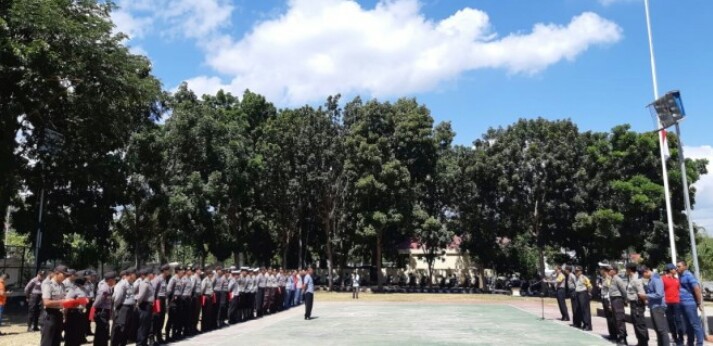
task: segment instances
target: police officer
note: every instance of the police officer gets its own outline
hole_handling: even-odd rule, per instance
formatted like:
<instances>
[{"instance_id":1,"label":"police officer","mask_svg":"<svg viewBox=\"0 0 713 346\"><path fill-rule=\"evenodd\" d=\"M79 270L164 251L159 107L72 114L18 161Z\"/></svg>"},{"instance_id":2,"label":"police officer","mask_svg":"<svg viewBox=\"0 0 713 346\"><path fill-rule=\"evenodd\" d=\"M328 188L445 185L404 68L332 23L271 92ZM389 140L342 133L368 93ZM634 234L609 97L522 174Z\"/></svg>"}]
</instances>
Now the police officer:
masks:
<instances>
[{"instance_id":1,"label":"police officer","mask_svg":"<svg viewBox=\"0 0 713 346\"><path fill-rule=\"evenodd\" d=\"M191 279L193 283L194 289L191 306L192 306L191 334L198 334L198 323L202 308L201 299L201 285L203 276L203 272L202 268L196 267L194 269L194 273Z\"/></svg>"},{"instance_id":2,"label":"police officer","mask_svg":"<svg viewBox=\"0 0 713 346\"><path fill-rule=\"evenodd\" d=\"M136 341L137 346L147 346L149 337L151 332L151 328L153 308L153 304L155 297L155 293L151 282L154 278L153 272L147 268L139 271L138 274L140 278L136 300L137 301L139 314Z\"/></svg>"},{"instance_id":3,"label":"police officer","mask_svg":"<svg viewBox=\"0 0 713 346\"><path fill-rule=\"evenodd\" d=\"M565 271L566 281L565 288L569 297L570 297L571 303L573 326L579 328L581 327L581 321L577 303L576 298L575 290L576 286L576 277L572 270L572 266L565 266L564 271Z\"/></svg>"},{"instance_id":4,"label":"police officer","mask_svg":"<svg viewBox=\"0 0 713 346\"><path fill-rule=\"evenodd\" d=\"M84 306L77 306L66 308L65 327L65 346L79 346L85 342L86 324L85 320L86 316ZM74 284L71 289L67 292L66 297L68 299L88 298L87 292L85 291L84 286L86 280L81 271L81 274L75 274Z\"/></svg>"},{"instance_id":5,"label":"police officer","mask_svg":"<svg viewBox=\"0 0 713 346\"><path fill-rule=\"evenodd\" d=\"M202 307L201 332L203 333L214 329L214 321L215 313L213 308L214 306L214 276L213 272L210 268L206 268L205 272L205 276L201 283L201 299Z\"/></svg>"},{"instance_id":6,"label":"police officer","mask_svg":"<svg viewBox=\"0 0 713 346\"><path fill-rule=\"evenodd\" d=\"M228 312L228 320L229 324L236 324L239 320L238 316L239 304L239 298L240 292L238 284L238 281L240 273L238 270L235 269L231 270L231 277L229 281L228 287L229 293L229 299L230 297Z\"/></svg>"},{"instance_id":7,"label":"police officer","mask_svg":"<svg viewBox=\"0 0 713 346\"><path fill-rule=\"evenodd\" d=\"M214 290L216 302L216 308L214 312L216 314L215 319L218 328L221 328L223 325L223 316L226 308L227 298L227 285L223 285L225 284L224 272L220 266L217 266L215 269Z\"/></svg>"},{"instance_id":8,"label":"police officer","mask_svg":"<svg viewBox=\"0 0 713 346\"><path fill-rule=\"evenodd\" d=\"M313 272L313 268L308 268L308 269L303 281L304 281L303 289L305 300L305 320L312 320L311 315L313 306L314 288L314 282L312 278Z\"/></svg>"},{"instance_id":9,"label":"police officer","mask_svg":"<svg viewBox=\"0 0 713 346\"><path fill-rule=\"evenodd\" d=\"M285 310L285 304L284 304L286 293L286 287L287 277L284 271L281 267L277 276L278 288L278 293L276 301L279 311Z\"/></svg>"},{"instance_id":10,"label":"police officer","mask_svg":"<svg viewBox=\"0 0 713 346\"><path fill-rule=\"evenodd\" d=\"M97 273L90 269L84 271L85 280L84 289L89 299L89 303L87 306L92 307L96 297L97 281ZM89 316L90 309L85 309L85 321L86 325L85 330L86 335L95 335L91 331L91 322Z\"/></svg>"},{"instance_id":11,"label":"police officer","mask_svg":"<svg viewBox=\"0 0 713 346\"><path fill-rule=\"evenodd\" d=\"M166 343L162 335L162 331L165 320L166 312L166 288L170 274L170 266L164 264L160 269L160 274L155 276L151 283L155 294L155 298L158 302L158 306L159 310L158 313L153 314L153 332L156 342L160 344Z\"/></svg>"},{"instance_id":12,"label":"police officer","mask_svg":"<svg viewBox=\"0 0 713 346\"><path fill-rule=\"evenodd\" d=\"M180 315L180 322L179 333L183 336L189 336L192 331L190 324L193 318L193 314L192 299L194 291L194 282L192 278L193 274L193 266L188 266L185 271L184 275L181 279L183 287L179 301L180 308L182 312Z\"/></svg>"},{"instance_id":13,"label":"police officer","mask_svg":"<svg viewBox=\"0 0 713 346\"><path fill-rule=\"evenodd\" d=\"M627 293L626 285L619 275L618 273L618 269L614 267L609 268L609 273L611 280L611 284L609 288L609 297L611 302L611 306L615 323L617 345L627 345L626 340L627 334L625 320L625 308Z\"/></svg>"},{"instance_id":14,"label":"police officer","mask_svg":"<svg viewBox=\"0 0 713 346\"><path fill-rule=\"evenodd\" d=\"M62 308L65 301L66 291L63 282L68 272L68 268L62 264L54 268L52 278L45 284L43 281L42 294L43 305L46 313L43 317L40 346L59 346L61 342L63 325L63 319Z\"/></svg>"},{"instance_id":15,"label":"police officer","mask_svg":"<svg viewBox=\"0 0 713 346\"><path fill-rule=\"evenodd\" d=\"M643 346L648 345L649 336L645 316L645 298L646 296L643 284L639 276L637 265L634 263L630 263L626 265L626 270L629 280L626 290L627 290L627 300L630 306L631 316L632 322L637 340L639 346Z\"/></svg>"},{"instance_id":16,"label":"police officer","mask_svg":"<svg viewBox=\"0 0 713 346\"><path fill-rule=\"evenodd\" d=\"M267 285L267 276L266 272L263 267L259 272L256 277L257 291L256 289L255 304L256 314L259 319L264 315L265 295L265 289Z\"/></svg>"},{"instance_id":17,"label":"police officer","mask_svg":"<svg viewBox=\"0 0 713 346\"><path fill-rule=\"evenodd\" d=\"M248 308L247 299L248 301L247 282L247 268L243 267L242 266L239 276L237 280L237 284L239 293L238 304L238 321L241 322L245 321L247 318L247 314L246 309Z\"/></svg>"},{"instance_id":18,"label":"police officer","mask_svg":"<svg viewBox=\"0 0 713 346\"><path fill-rule=\"evenodd\" d=\"M590 304L590 294L592 287L590 280L583 273L583 269L581 266L577 266L575 270L576 279L575 288L576 299L580 316L581 328L588 331L592 331Z\"/></svg>"},{"instance_id":19,"label":"police officer","mask_svg":"<svg viewBox=\"0 0 713 346\"><path fill-rule=\"evenodd\" d=\"M104 280L98 284L96 296L93 306L95 310L94 316L95 328L95 334L93 344L95 346L107 346L109 341L110 329L109 330L111 316L113 288L116 283L116 273L112 271L106 273L104 276Z\"/></svg>"},{"instance_id":20,"label":"police officer","mask_svg":"<svg viewBox=\"0 0 713 346\"><path fill-rule=\"evenodd\" d=\"M180 298L182 293L183 287L182 279L184 275L184 268L179 266L175 268L175 274L172 276L167 285L167 293L169 309L168 310L168 320L165 329L166 339L170 341L179 338L180 314L182 313L180 303Z\"/></svg>"},{"instance_id":21,"label":"police officer","mask_svg":"<svg viewBox=\"0 0 713 346\"><path fill-rule=\"evenodd\" d=\"M599 263L601 280L600 287L601 297L603 309L607 323L607 327L609 335L608 339L613 341L617 340L617 333L614 315L611 304L610 293L610 288L612 284L612 280L609 273L611 266L605 263Z\"/></svg>"},{"instance_id":22,"label":"police officer","mask_svg":"<svg viewBox=\"0 0 713 346\"><path fill-rule=\"evenodd\" d=\"M266 312L270 314L275 313L275 297L277 286L277 281L274 269L269 269L267 273L266 280L266 299L265 306L267 307Z\"/></svg>"},{"instance_id":23,"label":"police officer","mask_svg":"<svg viewBox=\"0 0 713 346\"><path fill-rule=\"evenodd\" d=\"M35 331L39 331L39 319L42 303L42 282L45 278L46 273L44 270L40 270L37 274L37 276L28 282L24 289L29 311L28 315L27 330L28 332Z\"/></svg>"},{"instance_id":24,"label":"police officer","mask_svg":"<svg viewBox=\"0 0 713 346\"><path fill-rule=\"evenodd\" d=\"M566 300L567 292L566 287L567 283L567 279L560 266L556 266L555 273L554 282L556 289L556 295L559 308L561 315L561 321L569 321L570 319L566 304Z\"/></svg>"},{"instance_id":25,"label":"police officer","mask_svg":"<svg viewBox=\"0 0 713 346\"><path fill-rule=\"evenodd\" d=\"M115 286L113 294L115 316L112 329L111 342L111 346L124 346L128 343L129 335L133 321L134 315L134 309L136 305L136 293L134 285L137 278L136 273L133 269L128 269L124 271L124 278Z\"/></svg>"}]
</instances>

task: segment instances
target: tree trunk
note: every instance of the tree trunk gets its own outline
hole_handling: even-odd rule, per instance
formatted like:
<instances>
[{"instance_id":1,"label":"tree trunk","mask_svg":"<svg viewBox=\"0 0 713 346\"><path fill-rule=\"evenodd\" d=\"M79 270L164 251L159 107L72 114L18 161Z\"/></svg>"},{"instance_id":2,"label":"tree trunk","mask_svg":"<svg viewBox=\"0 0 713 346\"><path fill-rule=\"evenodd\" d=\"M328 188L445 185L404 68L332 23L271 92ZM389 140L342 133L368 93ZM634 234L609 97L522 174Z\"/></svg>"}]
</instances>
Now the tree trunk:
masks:
<instances>
[{"instance_id":1,"label":"tree trunk","mask_svg":"<svg viewBox=\"0 0 713 346\"><path fill-rule=\"evenodd\" d=\"M327 216L329 217L323 218L324 227L326 238L327 265L328 273L328 291L332 291L333 283L333 272L332 274L333 257L331 240L332 226L331 217Z\"/></svg>"},{"instance_id":2,"label":"tree trunk","mask_svg":"<svg viewBox=\"0 0 713 346\"><path fill-rule=\"evenodd\" d=\"M376 257L377 277L377 285L379 290L383 289L383 284L382 261L382 231L377 231Z\"/></svg>"}]
</instances>

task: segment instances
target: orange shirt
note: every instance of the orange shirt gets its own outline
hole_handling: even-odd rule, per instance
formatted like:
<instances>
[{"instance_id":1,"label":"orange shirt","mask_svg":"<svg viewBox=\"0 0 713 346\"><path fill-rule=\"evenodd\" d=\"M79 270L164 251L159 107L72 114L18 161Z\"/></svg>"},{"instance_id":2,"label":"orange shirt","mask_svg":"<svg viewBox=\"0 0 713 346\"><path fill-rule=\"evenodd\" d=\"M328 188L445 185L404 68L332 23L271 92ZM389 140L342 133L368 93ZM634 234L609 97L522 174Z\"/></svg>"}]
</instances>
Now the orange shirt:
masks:
<instances>
[{"instance_id":1,"label":"orange shirt","mask_svg":"<svg viewBox=\"0 0 713 346\"><path fill-rule=\"evenodd\" d=\"M5 286L4 282L0 282L0 291L1 291L4 293L0 295L0 306L4 306L6 302L6 297Z\"/></svg>"}]
</instances>

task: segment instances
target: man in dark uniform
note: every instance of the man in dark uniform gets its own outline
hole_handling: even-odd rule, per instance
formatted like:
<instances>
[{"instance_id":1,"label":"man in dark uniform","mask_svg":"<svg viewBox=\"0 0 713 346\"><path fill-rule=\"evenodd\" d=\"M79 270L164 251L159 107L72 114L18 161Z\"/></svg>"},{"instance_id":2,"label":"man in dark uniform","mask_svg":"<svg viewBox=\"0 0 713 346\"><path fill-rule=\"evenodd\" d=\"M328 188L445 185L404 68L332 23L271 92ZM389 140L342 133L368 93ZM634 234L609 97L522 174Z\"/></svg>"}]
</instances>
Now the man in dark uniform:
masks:
<instances>
[{"instance_id":1,"label":"man in dark uniform","mask_svg":"<svg viewBox=\"0 0 713 346\"><path fill-rule=\"evenodd\" d=\"M93 344L95 346L107 346L109 341L112 300L113 288L116 283L116 272L109 272L104 275L104 280L99 283L95 300L93 306L95 310L94 316L95 328L95 334Z\"/></svg>"},{"instance_id":2,"label":"man in dark uniform","mask_svg":"<svg viewBox=\"0 0 713 346\"><path fill-rule=\"evenodd\" d=\"M63 282L68 272L68 267L61 265L54 268L54 276L46 285L42 286L42 295L43 305L46 313L43 317L40 346L59 346L61 342L63 325L63 315L62 310L65 299L66 292Z\"/></svg>"},{"instance_id":3,"label":"man in dark uniform","mask_svg":"<svg viewBox=\"0 0 713 346\"><path fill-rule=\"evenodd\" d=\"M560 266L557 266L555 272L554 282L556 289L556 295L559 309L562 317L561 318L562 321L570 321L569 315L566 304L566 300L567 292L566 293L567 278L563 272Z\"/></svg>"},{"instance_id":4,"label":"man in dark uniform","mask_svg":"<svg viewBox=\"0 0 713 346\"><path fill-rule=\"evenodd\" d=\"M151 281L154 279L152 270L146 268L139 271L140 280L136 299L138 306L139 314L136 341L137 346L147 346L151 330L153 306L155 295Z\"/></svg>"},{"instance_id":5,"label":"man in dark uniform","mask_svg":"<svg viewBox=\"0 0 713 346\"><path fill-rule=\"evenodd\" d=\"M25 287L24 291L28 304L29 311L28 318L28 325L27 330L28 332L35 331L39 331L39 318L42 307L42 293L41 284L45 277L45 270L40 270L35 278L29 281Z\"/></svg>"},{"instance_id":6,"label":"man in dark uniform","mask_svg":"<svg viewBox=\"0 0 713 346\"><path fill-rule=\"evenodd\" d=\"M160 274L153 279L151 283L155 294L155 298L158 302L159 312L154 314L153 315L153 333L157 343L161 344L165 343L162 333L166 314L166 290L167 282L170 276L170 266L164 264L160 269Z\"/></svg>"},{"instance_id":7,"label":"man in dark uniform","mask_svg":"<svg viewBox=\"0 0 713 346\"><path fill-rule=\"evenodd\" d=\"M115 286L113 294L113 306L115 311L111 337L111 346L124 346L128 343L129 335L131 331L132 321L134 317L134 310L136 303L134 284L137 278L136 273L132 268L124 271L124 278Z\"/></svg>"},{"instance_id":8,"label":"man in dark uniform","mask_svg":"<svg viewBox=\"0 0 713 346\"><path fill-rule=\"evenodd\" d=\"M181 311L179 302L183 287L182 279L184 274L184 270L181 266L176 267L174 276L169 279L167 286L167 296L169 308L168 309L168 320L165 329L166 339L170 341L179 338L178 332L180 324L179 325Z\"/></svg>"}]
</instances>

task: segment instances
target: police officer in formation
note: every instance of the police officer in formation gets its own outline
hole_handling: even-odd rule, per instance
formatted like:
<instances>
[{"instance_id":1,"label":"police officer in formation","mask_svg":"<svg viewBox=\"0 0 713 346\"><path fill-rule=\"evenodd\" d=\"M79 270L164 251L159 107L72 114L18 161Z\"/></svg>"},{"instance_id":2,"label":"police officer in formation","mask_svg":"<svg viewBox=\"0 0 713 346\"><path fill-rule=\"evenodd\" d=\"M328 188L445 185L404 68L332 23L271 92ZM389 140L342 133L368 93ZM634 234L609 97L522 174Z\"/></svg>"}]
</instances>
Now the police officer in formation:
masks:
<instances>
[{"instance_id":1,"label":"police officer in formation","mask_svg":"<svg viewBox=\"0 0 713 346\"><path fill-rule=\"evenodd\" d=\"M42 282L45 278L46 274L45 270L40 270L35 278L31 279L25 287L24 291L28 306L29 314L28 312L27 332L35 331L39 331L39 319L42 306Z\"/></svg>"},{"instance_id":2,"label":"police officer in formation","mask_svg":"<svg viewBox=\"0 0 713 346\"><path fill-rule=\"evenodd\" d=\"M93 305L94 311L95 332L93 344L95 346L107 346L110 338L110 323L113 305L113 288L116 283L117 274L112 271L106 273L103 280L98 285L95 300Z\"/></svg>"}]
</instances>

